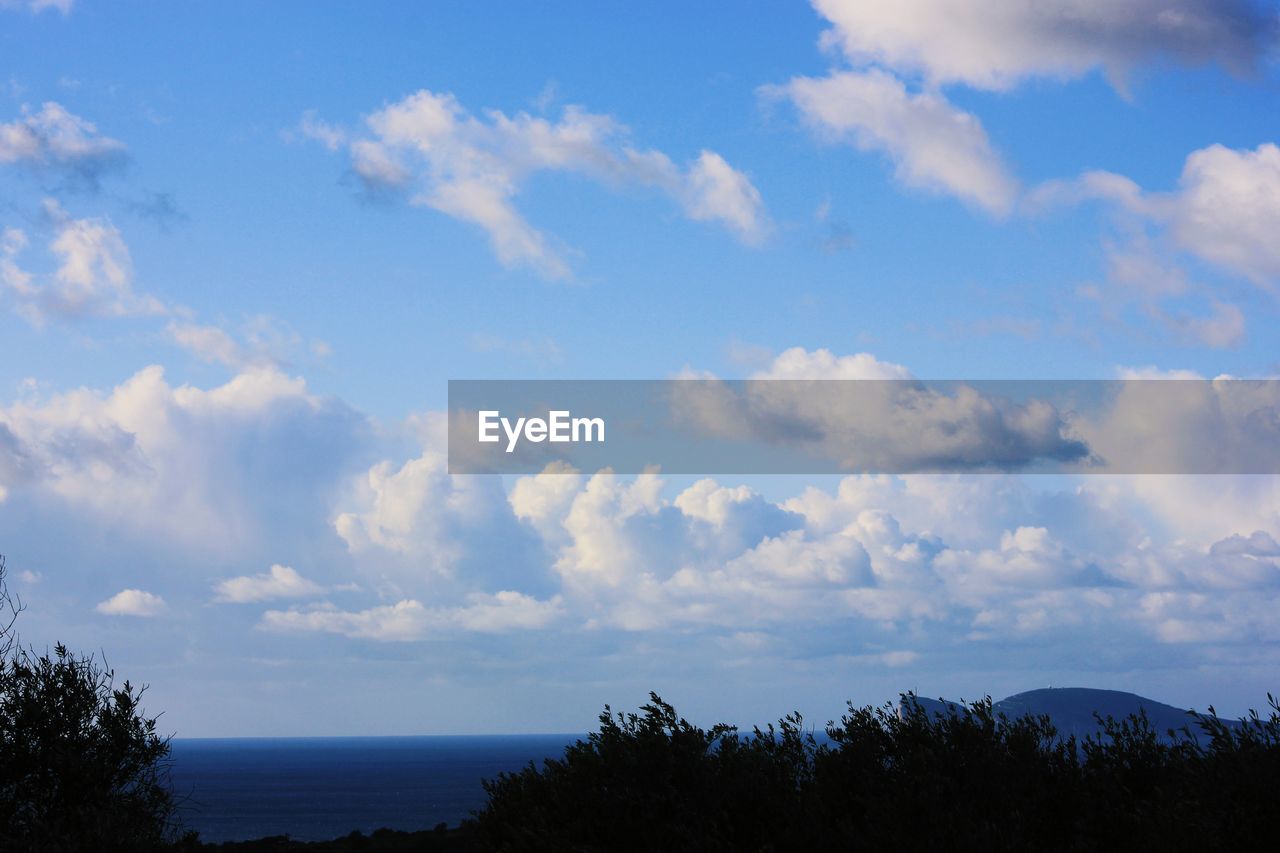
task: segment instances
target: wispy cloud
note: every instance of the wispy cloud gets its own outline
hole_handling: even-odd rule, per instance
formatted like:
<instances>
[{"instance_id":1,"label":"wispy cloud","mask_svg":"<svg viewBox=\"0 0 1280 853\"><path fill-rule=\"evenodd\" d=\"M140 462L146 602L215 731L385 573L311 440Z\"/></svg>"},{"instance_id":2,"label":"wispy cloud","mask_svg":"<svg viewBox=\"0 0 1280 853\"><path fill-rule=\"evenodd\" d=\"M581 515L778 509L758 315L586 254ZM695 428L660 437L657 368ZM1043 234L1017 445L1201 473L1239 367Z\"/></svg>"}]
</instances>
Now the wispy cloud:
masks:
<instances>
[{"instance_id":1,"label":"wispy cloud","mask_svg":"<svg viewBox=\"0 0 1280 853\"><path fill-rule=\"evenodd\" d=\"M529 222L514 204L525 181L536 172L566 172L584 175L607 186L653 188L671 197L691 220L717 223L748 244L760 244L771 227L760 194L748 177L715 152L705 149L684 169L659 150L634 148L628 141L628 130L612 117L569 105L556 121L522 112L511 116L495 109L474 115L451 94L422 90L367 116L364 130L352 133L305 114L297 131L332 150L348 150L353 170L368 188L405 194L411 204L428 207L483 228L498 259L507 266L525 266L552 280L571 277L571 265L553 240Z\"/></svg>"},{"instance_id":2,"label":"wispy cloud","mask_svg":"<svg viewBox=\"0 0 1280 853\"><path fill-rule=\"evenodd\" d=\"M95 189L103 173L120 166L124 162L126 149L122 142L100 134L95 124L70 112L58 102L45 102L38 111L23 106L21 118L0 125L0 164L18 165L37 172L54 173L82 186Z\"/></svg>"}]
</instances>

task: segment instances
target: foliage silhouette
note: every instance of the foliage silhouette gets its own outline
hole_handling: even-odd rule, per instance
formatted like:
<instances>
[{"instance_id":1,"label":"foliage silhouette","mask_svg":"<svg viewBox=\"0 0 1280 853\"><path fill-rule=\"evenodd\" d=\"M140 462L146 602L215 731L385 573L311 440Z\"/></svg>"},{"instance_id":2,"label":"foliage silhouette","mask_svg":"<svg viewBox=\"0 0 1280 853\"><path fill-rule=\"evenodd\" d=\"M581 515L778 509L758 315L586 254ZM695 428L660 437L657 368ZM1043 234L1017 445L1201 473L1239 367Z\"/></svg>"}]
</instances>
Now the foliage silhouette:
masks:
<instances>
[{"instance_id":1,"label":"foliage silhouette","mask_svg":"<svg viewBox=\"0 0 1280 853\"><path fill-rule=\"evenodd\" d=\"M64 853L160 850L173 834L174 805L166 779L169 739L156 733L157 719L145 714L139 704L144 691L127 681L117 688L112 671L94 656L77 656L58 643L51 652L38 653L21 645L13 627L22 605L7 593L3 561L0 557L0 760L0 849L9 853Z\"/></svg>"},{"instance_id":2,"label":"foliage silhouette","mask_svg":"<svg viewBox=\"0 0 1280 853\"><path fill-rule=\"evenodd\" d=\"M1244 725L1230 725L1211 712L1194 718L1197 729L1157 733L1143 713L1121 720L1099 718L1100 733L1083 738L1061 737L1047 716L1010 718L994 712L990 698L958 706L950 713L928 712L908 693L899 706L850 707L839 722L830 722L820 742L796 713L746 736L726 724L703 730L680 717L671 705L652 694L638 714L601 713L599 730L566 750L564 757L485 781L489 799L472 826L478 847L489 850L572 851L954 849L1021 850L1107 850L1119 848L1184 850L1251 849L1274 841L1275 791L1280 783L1280 705L1269 695L1270 717L1252 713Z\"/></svg>"}]
</instances>

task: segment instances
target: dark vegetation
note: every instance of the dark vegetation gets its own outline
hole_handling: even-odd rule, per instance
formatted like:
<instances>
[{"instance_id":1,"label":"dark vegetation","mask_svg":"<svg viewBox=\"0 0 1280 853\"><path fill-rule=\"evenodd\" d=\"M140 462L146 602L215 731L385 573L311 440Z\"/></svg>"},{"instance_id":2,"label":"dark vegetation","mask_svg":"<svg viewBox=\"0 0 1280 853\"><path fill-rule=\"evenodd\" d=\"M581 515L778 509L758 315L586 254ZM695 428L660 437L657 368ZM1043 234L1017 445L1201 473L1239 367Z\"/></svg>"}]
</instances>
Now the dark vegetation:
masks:
<instances>
[{"instance_id":1,"label":"dark vegetation","mask_svg":"<svg viewBox=\"0 0 1280 853\"><path fill-rule=\"evenodd\" d=\"M545 851L982 849L986 850L1269 849L1280 821L1280 708L1272 696L1270 717L1253 716L1235 727L1209 713L1182 732L1156 732L1143 713L1123 720L1100 719L1101 733L1081 739L1060 737L1047 717L1007 718L992 711L990 698L945 714L929 713L909 695L900 708L850 707L820 744L796 715L745 736L724 725L705 730L688 723L655 694L639 714L601 714L599 730L555 760L485 783L490 799L473 826L479 849Z\"/></svg>"},{"instance_id":2,"label":"dark vegetation","mask_svg":"<svg viewBox=\"0 0 1280 853\"><path fill-rule=\"evenodd\" d=\"M324 853L416 853L469 853L478 849L470 825L452 828L441 825L432 830L410 832L380 829L368 835L358 832L331 841L315 842L304 842L293 840L286 836L271 837L249 841L202 845L189 842L174 849L181 851L221 851L225 853Z\"/></svg>"},{"instance_id":3,"label":"dark vegetation","mask_svg":"<svg viewBox=\"0 0 1280 853\"><path fill-rule=\"evenodd\" d=\"M128 682L116 687L112 671L96 657L75 655L59 644L51 651L37 652L21 644L13 628L22 604L7 593L3 560L0 556L0 851L11 853L68 853L158 850L174 836L174 804L165 775L168 740L157 733L155 717L147 717L139 705L143 691Z\"/></svg>"},{"instance_id":4,"label":"dark vegetation","mask_svg":"<svg viewBox=\"0 0 1280 853\"><path fill-rule=\"evenodd\" d=\"M704 729L689 723L656 695L636 713L615 714L606 705L597 731L567 749L564 756L486 781L487 805L462 826L409 833L386 830L307 845L284 837L215 845L175 836L174 806L164 775L169 744L139 707L140 692L127 683L117 689L106 666L57 646L51 654L23 649L11 627L20 608L5 593L0 567L0 852L199 850L399 853L403 851L755 851L968 849L1077 851L1122 849L1215 850L1271 849L1280 820L1280 704L1269 695L1270 713L1227 723L1211 710L1180 731L1156 731L1143 712L1124 719L1100 718L1098 734L1061 736L1046 716L1006 717L988 699L939 712L926 709L909 694L899 706L850 707L819 739L796 714L749 734L723 724Z\"/></svg>"}]
</instances>

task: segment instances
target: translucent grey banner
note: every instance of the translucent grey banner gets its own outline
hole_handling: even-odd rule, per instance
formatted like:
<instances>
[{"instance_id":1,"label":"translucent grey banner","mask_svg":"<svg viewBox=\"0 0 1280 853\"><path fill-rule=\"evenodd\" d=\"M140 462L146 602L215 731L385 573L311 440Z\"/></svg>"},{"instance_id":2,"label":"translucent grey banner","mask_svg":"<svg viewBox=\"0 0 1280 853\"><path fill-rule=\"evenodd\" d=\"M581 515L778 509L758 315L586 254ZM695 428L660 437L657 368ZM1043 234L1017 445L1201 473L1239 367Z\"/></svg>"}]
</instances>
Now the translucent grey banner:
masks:
<instances>
[{"instance_id":1,"label":"translucent grey banner","mask_svg":"<svg viewBox=\"0 0 1280 853\"><path fill-rule=\"evenodd\" d=\"M655 469L672 474L826 474L871 473L1275 474L1280 473L1280 380L697 380L450 380L448 467L451 473L530 473L554 471L637 473Z\"/></svg>"}]
</instances>

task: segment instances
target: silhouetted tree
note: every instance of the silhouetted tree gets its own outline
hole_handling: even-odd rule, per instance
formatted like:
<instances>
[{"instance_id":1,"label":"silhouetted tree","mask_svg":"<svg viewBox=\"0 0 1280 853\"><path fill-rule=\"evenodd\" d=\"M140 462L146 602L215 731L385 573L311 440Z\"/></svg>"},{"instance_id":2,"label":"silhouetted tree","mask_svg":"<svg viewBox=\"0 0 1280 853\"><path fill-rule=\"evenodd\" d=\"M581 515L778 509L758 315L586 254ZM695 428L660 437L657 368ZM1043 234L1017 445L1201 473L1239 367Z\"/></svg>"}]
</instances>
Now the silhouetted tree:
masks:
<instances>
[{"instance_id":1,"label":"silhouetted tree","mask_svg":"<svg viewBox=\"0 0 1280 853\"><path fill-rule=\"evenodd\" d=\"M173 803L165 778L169 741L157 733L155 717L148 717L139 705L143 690L128 683L115 687L113 672L93 656L77 656L58 643L51 652L38 653L20 645L13 623L21 608L5 587L4 563L0 558L0 651L0 849L9 853L82 853L86 851L150 851L162 847L172 829Z\"/></svg>"}]
</instances>

